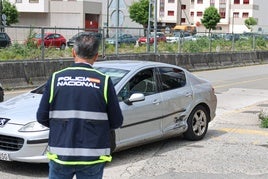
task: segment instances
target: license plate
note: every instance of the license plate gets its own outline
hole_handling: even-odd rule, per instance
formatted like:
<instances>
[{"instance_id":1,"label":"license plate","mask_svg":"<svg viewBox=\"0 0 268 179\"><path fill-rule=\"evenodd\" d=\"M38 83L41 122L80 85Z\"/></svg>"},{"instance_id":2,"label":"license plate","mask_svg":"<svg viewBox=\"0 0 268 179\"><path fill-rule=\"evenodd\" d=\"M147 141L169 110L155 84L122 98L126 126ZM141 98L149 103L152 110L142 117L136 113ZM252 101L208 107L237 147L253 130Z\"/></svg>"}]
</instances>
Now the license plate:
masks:
<instances>
[{"instance_id":1,"label":"license plate","mask_svg":"<svg viewBox=\"0 0 268 179\"><path fill-rule=\"evenodd\" d=\"M6 153L4 153L0 152L0 160L9 161L10 161L9 155Z\"/></svg>"}]
</instances>

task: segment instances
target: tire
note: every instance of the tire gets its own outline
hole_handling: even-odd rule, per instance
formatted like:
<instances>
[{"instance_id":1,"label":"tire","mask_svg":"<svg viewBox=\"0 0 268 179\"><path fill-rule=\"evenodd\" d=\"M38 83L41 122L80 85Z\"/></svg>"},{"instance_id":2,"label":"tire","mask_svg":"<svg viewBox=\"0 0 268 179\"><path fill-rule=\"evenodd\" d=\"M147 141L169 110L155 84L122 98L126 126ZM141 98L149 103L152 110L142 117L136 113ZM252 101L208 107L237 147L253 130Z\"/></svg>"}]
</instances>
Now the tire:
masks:
<instances>
[{"instance_id":1,"label":"tire","mask_svg":"<svg viewBox=\"0 0 268 179\"><path fill-rule=\"evenodd\" d=\"M194 109L189 116L188 121L187 119L188 128L187 130L184 134L184 138L188 140L195 141L197 141L203 139L203 138L207 132L209 119L209 115L207 109L203 106L200 105L194 108Z\"/></svg>"},{"instance_id":2,"label":"tire","mask_svg":"<svg viewBox=\"0 0 268 179\"><path fill-rule=\"evenodd\" d=\"M64 50L66 47L66 45L65 44L61 44L60 49L60 50Z\"/></svg>"}]
</instances>

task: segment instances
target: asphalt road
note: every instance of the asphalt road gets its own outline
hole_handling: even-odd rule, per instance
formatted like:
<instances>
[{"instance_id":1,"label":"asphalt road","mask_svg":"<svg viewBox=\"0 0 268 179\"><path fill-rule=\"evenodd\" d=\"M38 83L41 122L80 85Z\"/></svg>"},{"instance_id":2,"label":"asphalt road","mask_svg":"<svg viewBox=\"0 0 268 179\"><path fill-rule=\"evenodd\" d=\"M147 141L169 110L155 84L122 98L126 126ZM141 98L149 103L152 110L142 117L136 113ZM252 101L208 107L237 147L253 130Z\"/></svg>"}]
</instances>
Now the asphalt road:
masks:
<instances>
[{"instance_id":1,"label":"asphalt road","mask_svg":"<svg viewBox=\"0 0 268 179\"><path fill-rule=\"evenodd\" d=\"M216 91L218 99L217 117L210 124L208 132L206 136L203 140L195 142L186 141L180 137L174 138L119 152L113 155L113 162L108 164L105 169L104 174L104 179L129 178L162 178L166 179L181 178L211 179L232 178L268 178L268 157L267 153L268 143L268 130L259 127L260 122L257 117L260 111L268 111L268 65L258 65L245 67L225 69L209 71L196 72L193 74L207 79L211 81ZM47 178L48 170L47 164L30 164L15 162L0 162L0 172L1 178L15 178ZM7 99L11 95L17 95L16 91L6 93Z\"/></svg>"}]
</instances>

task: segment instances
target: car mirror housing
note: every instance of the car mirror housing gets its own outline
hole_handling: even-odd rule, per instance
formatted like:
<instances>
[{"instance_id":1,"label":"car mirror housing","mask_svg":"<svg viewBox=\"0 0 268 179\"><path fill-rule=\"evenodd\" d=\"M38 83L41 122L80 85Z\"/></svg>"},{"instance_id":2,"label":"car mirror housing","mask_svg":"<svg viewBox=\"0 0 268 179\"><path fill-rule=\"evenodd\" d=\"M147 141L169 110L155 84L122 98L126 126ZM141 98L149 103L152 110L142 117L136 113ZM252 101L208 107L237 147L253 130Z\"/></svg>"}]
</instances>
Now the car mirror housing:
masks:
<instances>
[{"instance_id":1,"label":"car mirror housing","mask_svg":"<svg viewBox=\"0 0 268 179\"><path fill-rule=\"evenodd\" d=\"M124 102L129 105L132 105L133 101L134 102L144 101L145 99L145 97L143 93L135 93L131 95L130 98L126 99Z\"/></svg>"}]
</instances>

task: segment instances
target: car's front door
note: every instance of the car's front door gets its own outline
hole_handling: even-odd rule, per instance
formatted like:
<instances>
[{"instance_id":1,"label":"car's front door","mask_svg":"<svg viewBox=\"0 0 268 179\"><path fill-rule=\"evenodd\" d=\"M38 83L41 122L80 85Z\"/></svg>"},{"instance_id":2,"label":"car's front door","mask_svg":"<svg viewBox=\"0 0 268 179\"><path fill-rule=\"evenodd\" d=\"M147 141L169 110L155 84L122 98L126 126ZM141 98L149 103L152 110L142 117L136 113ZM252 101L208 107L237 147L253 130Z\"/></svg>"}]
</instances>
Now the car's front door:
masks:
<instances>
[{"instance_id":1,"label":"car's front door","mask_svg":"<svg viewBox=\"0 0 268 179\"><path fill-rule=\"evenodd\" d=\"M124 121L122 127L118 131L117 141L117 145L122 146L146 141L158 136L162 135L161 128L160 124L161 124L162 111L161 106L162 100L160 95L159 95L156 83L156 77L154 74L155 71L153 67L148 69L142 70L139 72L128 81L121 90L118 95L120 103L120 106L123 112L124 117ZM128 99L133 93L141 93L145 95L145 100L137 102L130 104L125 103L124 100Z\"/></svg>"}]
</instances>

